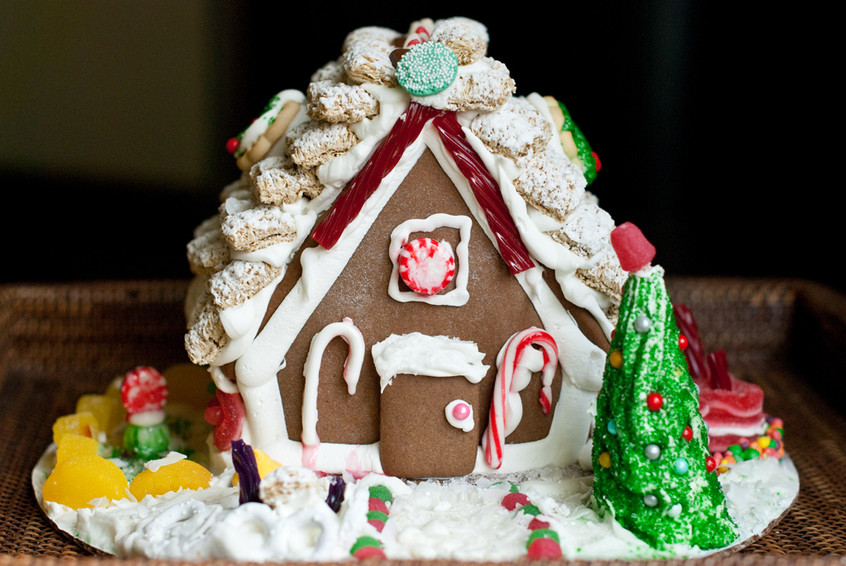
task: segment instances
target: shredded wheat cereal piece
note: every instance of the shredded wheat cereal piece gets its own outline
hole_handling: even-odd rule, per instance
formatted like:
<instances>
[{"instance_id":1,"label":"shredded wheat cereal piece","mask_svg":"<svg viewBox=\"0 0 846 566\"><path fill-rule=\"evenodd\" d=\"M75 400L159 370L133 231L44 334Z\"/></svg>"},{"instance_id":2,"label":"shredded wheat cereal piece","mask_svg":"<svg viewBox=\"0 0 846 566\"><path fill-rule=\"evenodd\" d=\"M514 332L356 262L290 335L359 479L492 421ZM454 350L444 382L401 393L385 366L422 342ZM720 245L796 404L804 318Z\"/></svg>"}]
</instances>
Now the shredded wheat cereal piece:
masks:
<instances>
[{"instance_id":1,"label":"shredded wheat cereal piece","mask_svg":"<svg viewBox=\"0 0 846 566\"><path fill-rule=\"evenodd\" d=\"M192 362L198 365L206 365L211 363L222 349L229 343L230 339L224 329L217 309L209 297L206 301L201 299L197 307L191 324L184 338L185 348L188 355Z\"/></svg>"},{"instance_id":2,"label":"shredded wheat cereal piece","mask_svg":"<svg viewBox=\"0 0 846 566\"><path fill-rule=\"evenodd\" d=\"M346 78L343 66L339 60L335 60L333 61L329 61L312 74L310 78L310 82L332 81L336 83L345 82Z\"/></svg>"},{"instance_id":3,"label":"shredded wheat cereal piece","mask_svg":"<svg viewBox=\"0 0 846 566\"><path fill-rule=\"evenodd\" d=\"M197 229L195 237L187 244L187 255L190 271L196 275L210 275L222 269L231 259L231 249L227 241L223 237L219 225L219 221L216 217L205 222L200 226L205 229ZM211 228L212 219L214 224Z\"/></svg>"},{"instance_id":4,"label":"shredded wheat cereal piece","mask_svg":"<svg viewBox=\"0 0 846 566\"><path fill-rule=\"evenodd\" d=\"M552 137L552 128L549 122L529 103L523 97L511 97L503 107L493 112L479 114L470 124L470 128L492 152L504 155L514 160L524 157L531 152L541 151L545 145Z\"/></svg>"},{"instance_id":5,"label":"shredded wheat cereal piece","mask_svg":"<svg viewBox=\"0 0 846 566\"><path fill-rule=\"evenodd\" d=\"M281 269L270 265L264 262L256 262L241 260L234 260L223 269L212 276L209 281L209 289L213 297L215 305L221 310L241 304L254 296L282 273Z\"/></svg>"},{"instance_id":6,"label":"shredded wheat cereal piece","mask_svg":"<svg viewBox=\"0 0 846 566\"><path fill-rule=\"evenodd\" d=\"M351 83L357 84L370 83L388 86L396 86L396 79L393 65L390 59L390 54L395 48L395 43L402 37L397 31L375 26L371 26L358 29L350 33L345 40L343 46L342 65L346 75Z\"/></svg>"},{"instance_id":7,"label":"shredded wheat cereal piece","mask_svg":"<svg viewBox=\"0 0 846 566\"><path fill-rule=\"evenodd\" d=\"M576 272L577 278L591 288L605 294L611 298L614 302L619 303L622 297L622 289L627 277L627 273L622 270L617 257L613 250L609 247L595 265L589 268L579 269Z\"/></svg>"},{"instance_id":8,"label":"shredded wheat cereal piece","mask_svg":"<svg viewBox=\"0 0 846 566\"><path fill-rule=\"evenodd\" d=\"M311 82L307 90L308 102L308 115L313 119L336 123L342 122L357 123L377 115L379 111L379 101L362 87L357 85L350 85L329 81Z\"/></svg>"},{"instance_id":9,"label":"shredded wheat cereal piece","mask_svg":"<svg viewBox=\"0 0 846 566\"><path fill-rule=\"evenodd\" d=\"M484 57L487 52L489 41L487 28L479 22L464 17L455 17L436 22L430 40L443 43L452 49L458 60L459 65L465 65L470 64Z\"/></svg>"},{"instance_id":10,"label":"shredded wheat cereal piece","mask_svg":"<svg viewBox=\"0 0 846 566\"><path fill-rule=\"evenodd\" d=\"M345 52L355 48L355 46L381 44L395 46L402 42L403 36L395 30L381 26L364 26L348 33L342 45L342 51Z\"/></svg>"},{"instance_id":11,"label":"shredded wheat cereal piece","mask_svg":"<svg viewBox=\"0 0 846 566\"><path fill-rule=\"evenodd\" d=\"M291 204L301 197L316 198L321 192L323 188L314 170L298 168L290 158L283 156L275 156L266 158L253 166L250 172L250 176L253 182L252 187L252 194L260 203L274 205Z\"/></svg>"},{"instance_id":12,"label":"shredded wheat cereal piece","mask_svg":"<svg viewBox=\"0 0 846 566\"><path fill-rule=\"evenodd\" d=\"M568 214L560 228L549 233L552 238L562 244L581 257L590 257L610 247L610 233L616 225L608 212L600 208L593 198L586 197L581 204Z\"/></svg>"},{"instance_id":13,"label":"shredded wheat cereal piece","mask_svg":"<svg viewBox=\"0 0 846 566\"><path fill-rule=\"evenodd\" d=\"M586 185L585 178L578 169L561 154L551 151L545 151L538 153L533 153L518 162L522 172L514 181L514 186L527 202L554 219L560 222L564 221L569 212L581 203L584 197Z\"/></svg>"},{"instance_id":14,"label":"shredded wheat cereal piece","mask_svg":"<svg viewBox=\"0 0 846 566\"><path fill-rule=\"evenodd\" d=\"M240 199L229 199L221 208L221 233L233 249L240 251L256 251L281 242L292 241L296 235L296 224L292 215L277 206L260 204L256 206Z\"/></svg>"},{"instance_id":15,"label":"shredded wheat cereal piece","mask_svg":"<svg viewBox=\"0 0 846 566\"><path fill-rule=\"evenodd\" d=\"M288 142L289 153L291 158L299 167L307 169L314 168L337 156L345 153L358 143L359 139L346 124L331 124L323 122L307 121L289 131Z\"/></svg>"},{"instance_id":16,"label":"shredded wheat cereal piece","mask_svg":"<svg viewBox=\"0 0 846 566\"><path fill-rule=\"evenodd\" d=\"M446 92L446 101L443 108L447 110L459 111L476 110L492 111L502 107L516 90L515 82L510 76L510 71L503 63L487 57L480 60L487 64L459 67L456 79Z\"/></svg>"}]
</instances>

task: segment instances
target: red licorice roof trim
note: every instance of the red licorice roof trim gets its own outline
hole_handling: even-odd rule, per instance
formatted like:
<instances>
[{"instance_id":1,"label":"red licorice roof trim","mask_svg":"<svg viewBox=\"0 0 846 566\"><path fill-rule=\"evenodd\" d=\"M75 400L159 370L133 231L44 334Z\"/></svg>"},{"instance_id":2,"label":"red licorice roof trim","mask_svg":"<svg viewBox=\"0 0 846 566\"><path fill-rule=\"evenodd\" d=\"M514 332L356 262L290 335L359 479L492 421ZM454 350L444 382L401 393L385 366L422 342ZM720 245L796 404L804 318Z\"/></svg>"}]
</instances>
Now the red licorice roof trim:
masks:
<instances>
[{"instance_id":1,"label":"red licorice roof trim","mask_svg":"<svg viewBox=\"0 0 846 566\"><path fill-rule=\"evenodd\" d=\"M498 249L512 274L517 274L535 266L504 201L498 184L483 163L478 155L468 143L461 127L453 112L436 117L433 124L438 131L446 149L452 156L458 168L468 181L478 203L485 213L489 226L497 242Z\"/></svg>"},{"instance_id":2,"label":"red licorice roof trim","mask_svg":"<svg viewBox=\"0 0 846 566\"><path fill-rule=\"evenodd\" d=\"M316 226L312 234L315 241L326 249L331 249L340 238L344 230L361 211L365 202L374 192L384 178L398 163L406 149L420 134L425 124L431 119L447 150L453 158L460 172L467 178L476 199L485 214L490 228L497 242L498 249L512 274L516 274L535 266L523 242L501 195L498 184L468 142L454 114L435 109L412 102L365 165L349 183L334 204L327 217Z\"/></svg>"},{"instance_id":3,"label":"red licorice roof trim","mask_svg":"<svg viewBox=\"0 0 846 566\"><path fill-rule=\"evenodd\" d=\"M331 249L340 238L344 230L361 211L365 202L375 191L386 175L397 165L405 150L420 134L424 125L441 111L412 102L406 111L396 122L388 134L365 165L348 184L336 201L326 218L316 226L312 234L313 239L326 249Z\"/></svg>"}]
</instances>

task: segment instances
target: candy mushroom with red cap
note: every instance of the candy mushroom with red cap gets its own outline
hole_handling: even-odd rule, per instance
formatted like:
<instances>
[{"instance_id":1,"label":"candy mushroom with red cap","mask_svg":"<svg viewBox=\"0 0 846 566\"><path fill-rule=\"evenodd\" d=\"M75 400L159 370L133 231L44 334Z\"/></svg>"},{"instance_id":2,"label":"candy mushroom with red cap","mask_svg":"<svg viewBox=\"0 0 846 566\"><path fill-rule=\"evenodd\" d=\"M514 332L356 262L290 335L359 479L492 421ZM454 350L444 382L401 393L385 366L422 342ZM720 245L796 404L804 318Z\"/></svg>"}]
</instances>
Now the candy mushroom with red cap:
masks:
<instances>
[{"instance_id":1,"label":"candy mushroom with red cap","mask_svg":"<svg viewBox=\"0 0 846 566\"><path fill-rule=\"evenodd\" d=\"M168 395L167 383L163 375L154 368L147 366L139 366L125 374L121 387L121 400L127 412L127 426L124 436L124 447L130 452L146 460L157 458L167 451L170 441L170 432L165 420L164 408Z\"/></svg>"}]
</instances>

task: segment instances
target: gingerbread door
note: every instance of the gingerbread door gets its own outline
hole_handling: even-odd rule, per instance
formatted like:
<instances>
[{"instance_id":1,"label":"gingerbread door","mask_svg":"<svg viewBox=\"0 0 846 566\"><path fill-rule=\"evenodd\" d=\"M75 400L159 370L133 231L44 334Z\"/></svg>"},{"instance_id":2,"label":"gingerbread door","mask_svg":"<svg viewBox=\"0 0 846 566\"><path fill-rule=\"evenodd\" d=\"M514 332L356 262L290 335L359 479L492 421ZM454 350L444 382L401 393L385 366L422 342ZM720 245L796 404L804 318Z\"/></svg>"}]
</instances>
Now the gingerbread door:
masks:
<instances>
[{"instance_id":1,"label":"gingerbread door","mask_svg":"<svg viewBox=\"0 0 846 566\"><path fill-rule=\"evenodd\" d=\"M401 477L451 477L469 474L474 470L480 437L479 406L479 387L469 382L462 376L437 377L405 374L397 376L382 394L380 428L380 456L384 473ZM453 423L472 423L470 430L450 423L447 412L456 418Z\"/></svg>"},{"instance_id":2,"label":"gingerbread door","mask_svg":"<svg viewBox=\"0 0 846 566\"><path fill-rule=\"evenodd\" d=\"M380 457L384 473L401 477L451 477L469 474L474 470L482 428L480 417L485 395L479 384L487 374L488 366L481 363L484 356L473 343L445 337L413 333L400 336L395 335L373 346L373 357L382 380L382 390L380 402Z\"/></svg>"}]
</instances>

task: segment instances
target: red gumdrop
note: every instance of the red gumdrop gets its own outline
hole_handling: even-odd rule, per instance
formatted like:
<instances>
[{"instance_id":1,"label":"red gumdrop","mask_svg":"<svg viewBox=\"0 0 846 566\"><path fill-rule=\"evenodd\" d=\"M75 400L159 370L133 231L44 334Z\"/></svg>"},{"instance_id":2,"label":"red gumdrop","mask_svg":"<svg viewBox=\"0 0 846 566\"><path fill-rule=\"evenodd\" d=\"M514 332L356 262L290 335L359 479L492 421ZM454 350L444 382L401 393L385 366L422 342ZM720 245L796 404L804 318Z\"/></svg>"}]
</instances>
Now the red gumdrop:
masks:
<instances>
[{"instance_id":1,"label":"red gumdrop","mask_svg":"<svg viewBox=\"0 0 846 566\"><path fill-rule=\"evenodd\" d=\"M526 505L530 503L529 498L524 494L517 492L511 492L503 498L502 503L503 507L510 511L515 509L518 507Z\"/></svg>"},{"instance_id":2,"label":"red gumdrop","mask_svg":"<svg viewBox=\"0 0 846 566\"><path fill-rule=\"evenodd\" d=\"M530 559L553 558L560 558L562 555L560 544L553 539L540 537L531 542L528 548L528 556Z\"/></svg>"},{"instance_id":3,"label":"red gumdrop","mask_svg":"<svg viewBox=\"0 0 846 566\"><path fill-rule=\"evenodd\" d=\"M231 448L231 441L241 438L242 425L245 414L244 406L240 394L235 393L230 394L217 390L216 395L222 415L222 417L216 426L213 435L215 447L219 450L223 451Z\"/></svg>"},{"instance_id":4,"label":"red gumdrop","mask_svg":"<svg viewBox=\"0 0 846 566\"><path fill-rule=\"evenodd\" d=\"M386 556L381 548L374 546L363 546L355 551L354 556L356 559L363 560L369 558L386 558Z\"/></svg>"},{"instance_id":5,"label":"red gumdrop","mask_svg":"<svg viewBox=\"0 0 846 566\"><path fill-rule=\"evenodd\" d=\"M656 255L655 247L647 240L639 228L630 222L626 222L616 227L610 235L612 245L618 257L623 270L630 273L635 272L650 264Z\"/></svg>"}]
</instances>

